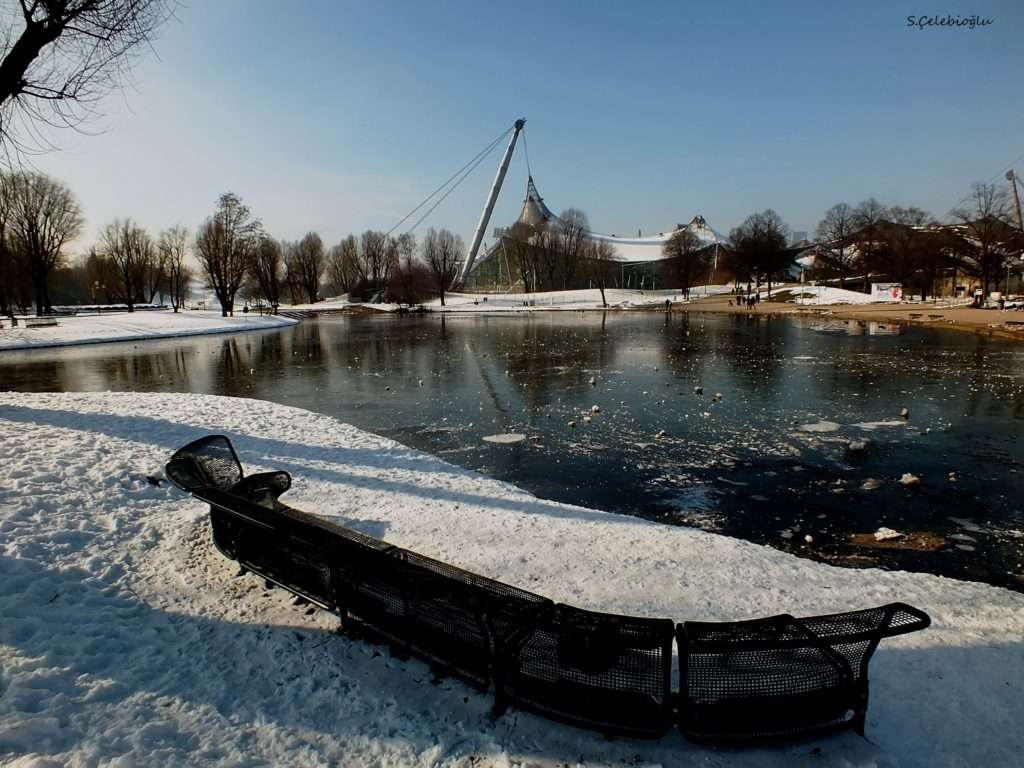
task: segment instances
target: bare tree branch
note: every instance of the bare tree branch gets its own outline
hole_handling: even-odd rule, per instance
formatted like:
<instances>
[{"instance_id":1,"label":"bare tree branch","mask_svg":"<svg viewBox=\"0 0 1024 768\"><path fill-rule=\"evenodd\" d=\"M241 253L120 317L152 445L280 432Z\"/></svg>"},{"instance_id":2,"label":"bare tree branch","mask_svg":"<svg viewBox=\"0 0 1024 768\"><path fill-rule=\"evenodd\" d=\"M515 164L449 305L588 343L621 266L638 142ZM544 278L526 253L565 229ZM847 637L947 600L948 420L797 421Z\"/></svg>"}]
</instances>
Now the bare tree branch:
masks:
<instances>
[{"instance_id":1,"label":"bare tree branch","mask_svg":"<svg viewBox=\"0 0 1024 768\"><path fill-rule=\"evenodd\" d=\"M150 44L157 30L173 13L177 0L49 0L29 3L20 0L20 14L0 11L0 151L27 152L52 146L39 127L77 127L95 114L99 102L107 93L125 86L139 49Z\"/></svg>"}]
</instances>

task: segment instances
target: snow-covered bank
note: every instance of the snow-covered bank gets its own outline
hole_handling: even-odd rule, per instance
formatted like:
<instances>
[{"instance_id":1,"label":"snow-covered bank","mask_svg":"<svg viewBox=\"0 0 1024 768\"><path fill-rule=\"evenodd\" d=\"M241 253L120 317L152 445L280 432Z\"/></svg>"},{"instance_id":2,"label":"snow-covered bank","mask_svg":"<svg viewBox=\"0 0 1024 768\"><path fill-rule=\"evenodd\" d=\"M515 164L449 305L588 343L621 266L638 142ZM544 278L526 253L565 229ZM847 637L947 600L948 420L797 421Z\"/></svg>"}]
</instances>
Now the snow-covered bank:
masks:
<instances>
[{"instance_id":1,"label":"snow-covered bank","mask_svg":"<svg viewBox=\"0 0 1024 768\"><path fill-rule=\"evenodd\" d=\"M446 304L442 307L437 299L425 304L428 309L449 313L470 312L511 312L561 310L599 310L604 308L599 289L579 289L575 290L530 293L494 294L456 293L446 294ZM610 288L605 290L605 298L610 309L654 308L663 307L666 300L677 302L684 300L679 289L643 290ZM693 287L690 292L690 300L729 293L731 287L723 285Z\"/></svg>"},{"instance_id":2,"label":"snow-covered bank","mask_svg":"<svg viewBox=\"0 0 1024 768\"><path fill-rule=\"evenodd\" d=\"M5 318L0 333L0 350L25 349L159 338L224 333L275 328L293 324L298 321L289 318L276 316L244 315L239 310L234 318L222 318L219 312L209 311L147 311L59 317L55 326L29 328L23 322L13 329Z\"/></svg>"},{"instance_id":3,"label":"snow-covered bank","mask_svg":"<svg viewBox=\"0 0 1024 768\"><path fill-rule=\"evenodd\" d=\"M882 301L870 294L851 290L828 286L801 286L797 288L789 289L795 303L803 305L815 305L852 304L856 305L884 303L888 304L897 303L890 300Z\"/></svg>"},{"instance_id":4,"label":"snow-covered bank","mask_svg":"<svg viewBox=\"0 0 1024 768\"><path fill-rule=\"evenodd\" d=\"M446 293L444 306L437 298L424 302L422 306L430 311L452 313L500 313L565 310L638 309L663 307L666 300L677 302L684 301L679 289L649 290L608 288L605 292L607 307L602 304L600 291L596 289L583 289L526 293L480 293L460 292ZM325 299L314 304L281 305L281 311L322 311L364 309L385 312L394 312L400 309L400 305L388 303L368 303L352 302L345 296ZM696 286L690 290L690 300L693 300L732 293L731 287L725 285Z\"/></svg>"},{"instance_id":5,"label":"snow-covered bank","mask_svg":"<svg viewBox=\"0 0 1024 768\"><path fill-rule=\"evenodd\" d=\"M1019 725L1024 715L1024 594L921 574L832 568L747 542L546 501L317 414L261 401L181 394L0 394L0 761L16 765L163 765L198 764L511 766L532 764L761 766L820 765L1015 765L1024 747ZM905 600L931 613L932 629L884 642L873 661L867 742L849 733L818 741L744 751L716 751L690 744L673 732L657 742L608 739L519 712L490 720L489 699L450 679L434 685L427 666L331 633L335 619L294 604L280 589L267 593L258 578L243 576L210 546L204 508L173 489L148 483L176 447L209 430L230 433L249 470L281 468L294 474L290 503L394 542L585 608L684 619L738 619L786 611L806 615Z\"/></svg>"}]
</instances>

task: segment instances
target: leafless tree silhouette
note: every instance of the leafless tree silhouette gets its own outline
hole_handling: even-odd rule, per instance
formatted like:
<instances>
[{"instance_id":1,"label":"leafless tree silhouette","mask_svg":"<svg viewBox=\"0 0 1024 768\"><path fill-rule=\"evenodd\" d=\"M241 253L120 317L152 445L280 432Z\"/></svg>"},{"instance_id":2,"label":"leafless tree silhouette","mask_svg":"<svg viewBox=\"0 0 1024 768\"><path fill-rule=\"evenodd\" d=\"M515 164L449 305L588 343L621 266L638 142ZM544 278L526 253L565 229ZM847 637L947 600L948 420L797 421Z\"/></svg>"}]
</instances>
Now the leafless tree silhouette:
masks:
<instances>
[{"instance_id":1,"label":"leafless tree silhouette","mask_svg":"<svg viewBox=\"0 0 1024 768\"><path fill-rule=\"evenodd\" d=\"M293 262L296 282L312 304L318 300L320 278L323 274L325 257L323 242L319 235L314 232L309 232L297 243L292 246Z\"/></svg>"},{"instance_id":2,"label":"leafless tree silhouette","mask_svg":"<svg viewBox=\"0 0 1024 768\"><path fill-rule=\"evenodd\" d=\"M1007 256L1006 250L1000 247L1001 242L1009 238L1014 233L1008 222L1010 215L1009 195L1003 187L985 183L975 183L964 203L949 214L960 224L970 246L970 254L977 265L977 270L981 278L983 292L987 294L990 281L998 278Z\"/></svg>"},{"instance_id":3,"label":"leafless tree silhouette","mask_svg":"<svg viewBox=\"0 0 1024 768\"><path fill-rule=\"evenodd\" d=\"M64 262L64 246L78 236L84 223L78 202L72 192L61 183L45 175L37 173L16 173L7 177L7 213L8 243L12 247L16 268L31 278L37 315L52 313L49 291L49 278L52 271Z\"/></svg>"},{"instance_id":4,"label":"leafless tree silhouette","mask_svg":"<svg viewBox=\"0 0 1024 768\"><path fill-rule=\"evenodd\" d=\"M119 291L126 301L129 312L133 312L137 299L145 289L146 272L152 266L155 250L152 240L145 230L130 219L112 221L100 233L100 254L110 260L113 267L113 277L117 280Z\"/></svg>"},{"instance_id":5,"label":"leafless tree silhouette","mask_svg":"<svg viewBox=\"0 0 1024 768\"><path fill-rule=\"evenodd\" d=\"M196 253L208 283L217 296L224 317L232 314L235 296L246 274L259 239L261 226L259 221L252 218L251 212L238 195L231 193L226 193L218 199L218 210L200 226L196 241Z\"/></svg>"},{"instance_id":6,"label":"leafless tree silhouette","mask_svg":"<svg viewBox=\"0 0 1024 768\"><path fill-rule=\"evenodd\" d=\"M700 248L700 242L693 232L686 227L675 230L663 247L663 254L668 261L668 267L677 285L688 299L691 287L696 283L698 276L706 273L710 265L708 250Z\"/></svg>"},{"instance_id":7,"label":"leafless tree silhouette","mask_svg":"<svg viewBox=\"0 0 1024 768\"><path fill-rule=\"evenodd\" d=\"M600 291L603 307L608 307L605 291L614 278L614 274L619 262L615 247L610 243L604 240L600 240L587 244L585 261L589 278Z\"/></svg>"},{"instance_id":8,"label":"leafless tree silhouette","mask_svg":"<svg viewBox=\"0 0 1024 768\"><path fill-rule=\"evenodd\" d=\"M161 232L158 242L158 249L166 265L169 292L174 313L184 306L184 300L191 275L191 271L186 261L189 235L188 230L180 225Z\"/></svg>"},{"instance_id":9,"label":"leafless tree silhouette","mask_svg":"<svg viewBox=\"0 0 1024 768\"><path fill-rule=\"evenodd\" d=\"M820 243L821 253L828 269L839 277L839 288L845 287L845 281L855 267L859 259L859 254L854 246L853 237L857 226L853 208L846 203L838 203L828 210L817 227L816 236Z\"/></svg>"},{"instance_id":10,"label":"leafless tree silhouette","mask_svg":"<svg viewBox=\"0 0 1024 768\"><path fill-rule=\"evenodd\" d=\"M455 278L457 266L465 256L465 249L461 238L446 229L437 230L429 229L423 243L423 257L432 276L435 287L439 294L441 305L445 306L445 292Z\"/></svg>"},{"instance_id":11,"label":"leafless tree silhouette","mask_svg":"<svg viewBox=\"0 0 1024 768\"><path fill-rule=\"evenodd\" d=\"M106 94L123 86L140 51L151 43L158 27L173 14L175 0L17 0L0 12L0 149L7 153L51 147L50 140L44 134L47 127L75 127L96 114L99 102Z\"/></svg>"}]
</instances>

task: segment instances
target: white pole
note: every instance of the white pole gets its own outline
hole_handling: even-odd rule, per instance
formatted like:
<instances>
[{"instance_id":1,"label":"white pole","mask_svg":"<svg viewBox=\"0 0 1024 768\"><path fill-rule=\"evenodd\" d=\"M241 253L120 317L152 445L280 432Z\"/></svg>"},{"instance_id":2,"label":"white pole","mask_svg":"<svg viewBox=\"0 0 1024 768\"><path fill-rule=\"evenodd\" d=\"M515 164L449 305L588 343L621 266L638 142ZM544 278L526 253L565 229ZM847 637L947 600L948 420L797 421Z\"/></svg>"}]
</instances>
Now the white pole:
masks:
<instances>
[{"instance_id":1,"label":"white pole","mask_svg":"<svg viewBox=\"0 0 1024 768\"><path fill-rule=\"evenodd\" d=\"M458 284L464 282L470 273L495 204L508 168L517 139L526 122L523 117L515 122L514 130L504 154L500 162L477 227L461 273L458 279Z\"/></svg>"}]
</instances>

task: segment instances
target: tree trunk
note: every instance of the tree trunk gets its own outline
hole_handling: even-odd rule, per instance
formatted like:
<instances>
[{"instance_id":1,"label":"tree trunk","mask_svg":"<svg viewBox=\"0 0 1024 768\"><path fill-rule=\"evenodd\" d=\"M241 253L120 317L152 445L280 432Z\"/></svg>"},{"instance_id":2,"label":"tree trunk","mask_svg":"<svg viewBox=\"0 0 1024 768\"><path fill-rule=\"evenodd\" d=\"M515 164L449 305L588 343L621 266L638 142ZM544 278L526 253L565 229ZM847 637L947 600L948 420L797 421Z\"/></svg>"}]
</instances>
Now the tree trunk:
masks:
<instances>
[{"instance_id":1,"label":"tree trunk","mask_svg":"<svg viewBox=\"0 0 1024 768\"><path fill-rule=\"evenodd\" d=\"M27 24L21 35L0 63L0 104L20 94L25 85L24 76L33 61L37 58L44 47L58 38L63 31L65 25L34 21Z\"/></svg>"},{"instance_id":2,"label":"tree trunk","mask_svg":"<svg viewBox=\"0 0 1024 768\"><path fill-rule=\"evenodd\" d=\"M42 282L42 286L45 314L53 314L53 309L48 289L48 273L44 272Z\"/></svg>"},{"instance_id":3,"label":"tree trunk","mask_svg":"<svg viewBox=\"0 0 1024 768\"><path fill-rule=\"evenodd\" d=\"M605 297L605 288L603 284L599 286L602 302L602 306L606 308L608 306Z\"/></svg>"}]
</instances>

